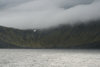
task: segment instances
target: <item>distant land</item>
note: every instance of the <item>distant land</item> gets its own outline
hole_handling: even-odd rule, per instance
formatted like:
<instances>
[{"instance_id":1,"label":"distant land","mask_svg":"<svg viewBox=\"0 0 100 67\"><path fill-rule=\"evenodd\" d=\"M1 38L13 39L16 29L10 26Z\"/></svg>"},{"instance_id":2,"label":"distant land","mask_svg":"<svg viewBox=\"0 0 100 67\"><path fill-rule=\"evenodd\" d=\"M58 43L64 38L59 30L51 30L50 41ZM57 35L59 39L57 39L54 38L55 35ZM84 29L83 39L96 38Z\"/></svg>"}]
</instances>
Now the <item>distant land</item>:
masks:
<instances>
[{"instance_id":1,"label":"distant land","mask_svg":"<svg viewBox=\"0 0 100 67\"><path fill-rule=\"evenodd\" d=\"M44 48L49 49L47 48L66 49L74 48L83 49L99 49L100 47L100 20L96 20L98 21L89 21L89 22L85 24L86 23L78 23L73 25L63 24L65 25L60 25L57 27L46 29L41 29L43 30L39 29L35 30L31 29L27 30L22 30L11 28L0 26L0 48L37 48L42 49Z\"/></svg>"}]
</instances>

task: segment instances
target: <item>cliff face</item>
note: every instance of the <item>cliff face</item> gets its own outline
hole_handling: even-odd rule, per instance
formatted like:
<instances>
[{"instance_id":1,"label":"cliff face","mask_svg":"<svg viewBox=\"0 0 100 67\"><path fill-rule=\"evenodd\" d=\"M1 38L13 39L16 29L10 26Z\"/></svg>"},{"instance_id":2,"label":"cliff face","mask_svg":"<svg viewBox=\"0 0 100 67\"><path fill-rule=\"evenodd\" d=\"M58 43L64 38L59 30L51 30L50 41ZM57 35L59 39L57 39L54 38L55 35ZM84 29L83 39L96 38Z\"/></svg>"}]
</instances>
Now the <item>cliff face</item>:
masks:
<instances>
[{"instance_id":1,"label":"cliff face","mask_svg":"<svg viewBox=\"0 0 100 67\"><path fill-rule=\"evenodd\" d=\"M51 29L39 30L35 31L35 32L32 30L20 30L11 28L3 27L1 25L0 30L0 47L2 48L3 45L3 48L14 48L12 47L16 48L14 47L18 48L22 47L23 48L100 48L100 21L93 21L91 22L90 22L86 24L76 24L72 26L70 25L62 25Z\"/></svg>"}]
</instances>

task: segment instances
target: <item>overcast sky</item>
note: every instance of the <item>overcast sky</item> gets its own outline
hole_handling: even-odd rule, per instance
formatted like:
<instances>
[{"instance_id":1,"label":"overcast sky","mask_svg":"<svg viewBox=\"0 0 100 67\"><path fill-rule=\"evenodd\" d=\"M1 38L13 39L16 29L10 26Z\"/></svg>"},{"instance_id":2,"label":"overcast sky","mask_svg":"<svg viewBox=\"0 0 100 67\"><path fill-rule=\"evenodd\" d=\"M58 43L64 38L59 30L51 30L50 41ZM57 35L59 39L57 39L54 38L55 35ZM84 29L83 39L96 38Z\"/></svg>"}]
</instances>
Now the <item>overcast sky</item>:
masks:
<instances>
[{"instance_id":1,"label":"overcast sky","mask_svg":"<svg viewBox=\"0 0 100 67\"><path fill-rule=\"evenodd\" d=\"M70 23L72 24L77 22L78 21L86 22L86 21L98 19L100 18L100 0L0 0L0 25L4 26L17 28L21 29L38 28L47 28L52 26L56 26L60 24Z\"/></svg>"}]
</instances>

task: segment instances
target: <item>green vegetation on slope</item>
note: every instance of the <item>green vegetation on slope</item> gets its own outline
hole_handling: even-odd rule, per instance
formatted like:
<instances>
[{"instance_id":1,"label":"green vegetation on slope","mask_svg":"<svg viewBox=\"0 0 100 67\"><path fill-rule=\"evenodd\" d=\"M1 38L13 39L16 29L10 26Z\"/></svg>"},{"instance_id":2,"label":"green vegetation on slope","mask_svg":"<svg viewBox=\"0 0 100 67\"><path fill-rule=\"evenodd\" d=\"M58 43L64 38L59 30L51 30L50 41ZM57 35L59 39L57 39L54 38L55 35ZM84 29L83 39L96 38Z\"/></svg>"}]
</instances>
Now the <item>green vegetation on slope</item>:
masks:
<instances>
[{"instance_id":1,"label":"green vegetation on slope","mask_svg":"<svg viewBox=\"0 0 100 67\"><path fill-rule=\"evenodd\" d=\"M77 46L83 46L89 44L95 43L99 43L100 45L100 21L92 21L91 23L85 24L77 24L72 26L70 25L63 25L55 28L42 30L38 30L35 32L32 31L34 30L20 30L11 28L3 27L1 25L0 30L0 41L3 42L8 43L6 44L11 44L17 46L27 48L25 47L30 48L67 48Z\"/></svg>"}]
</instances>

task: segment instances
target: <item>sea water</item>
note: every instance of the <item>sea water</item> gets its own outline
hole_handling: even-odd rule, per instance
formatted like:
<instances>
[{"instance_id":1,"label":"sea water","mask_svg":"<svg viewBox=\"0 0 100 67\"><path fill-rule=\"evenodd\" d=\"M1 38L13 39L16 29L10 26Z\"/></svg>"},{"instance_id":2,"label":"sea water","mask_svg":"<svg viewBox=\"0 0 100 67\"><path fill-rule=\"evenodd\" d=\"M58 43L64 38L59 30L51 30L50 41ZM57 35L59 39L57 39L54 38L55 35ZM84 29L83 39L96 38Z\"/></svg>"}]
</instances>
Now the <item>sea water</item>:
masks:
<instances>
[{"instance_id":1,"label":"sea water","mask_svg":"<svg viewBox=\"0 0 100 67\"><path fill-rule=\"evenodd\" d=\"M0 49L0 67L100 67L100 50L73 50L69 49L71 50L63 49Z\"/></svg>"}]
</instances>

